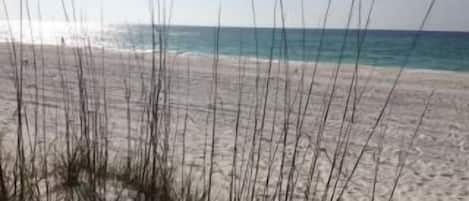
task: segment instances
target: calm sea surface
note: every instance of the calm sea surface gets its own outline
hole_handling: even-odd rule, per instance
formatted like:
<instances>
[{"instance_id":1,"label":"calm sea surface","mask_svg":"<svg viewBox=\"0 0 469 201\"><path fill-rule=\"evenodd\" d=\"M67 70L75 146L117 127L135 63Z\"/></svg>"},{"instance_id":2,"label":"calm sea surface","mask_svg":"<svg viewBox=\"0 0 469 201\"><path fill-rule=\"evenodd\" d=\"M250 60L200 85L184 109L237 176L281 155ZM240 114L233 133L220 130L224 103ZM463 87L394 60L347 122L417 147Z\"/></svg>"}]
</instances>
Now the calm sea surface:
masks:
<instances>
[{"instance_id":1,"label":"calm sea surface","mask_svg":"<svg viewBox=\"0 0 469 201\"><path fill-rule=\"evenodd\" d=\"M365 31L332 29L326 30L323 38L320 29L287 29L283 33L281 29L261 28L243 28L223 27L220 31L220 54L227 56L239 56L239 55L269 59L272 54L273 59L286 59L294 61L325 62L338 62L341 58L344 63L354 63L358 59L359 63L380 66L400 66L404 65L409 68L414 68L459 71L469 71L469 33L457 32L421 32L414 49L411 47L418 33L413 31L393 31L373 30ZM103 28L99 26L74 26L56 22L42 23L43 24L33 23L31 27L27 22L23 22L27 27L23 37L25 41L35 43L42 42L46 44L59 44L62 37L67 42L72 43L87 38L95 45L115 49L147 51L151 51L152 38L151 25L108 25ZM216 39L216 28L210 27L173 26L168 28L167 37L167 42L169 51L199 54L214 54ZM11 40L11 36L18 38L18 22L12 22L10 30L3 21L0 30L0 40L4 41ZM409 60L406 62L406 55L410 55Z\"/></svg>"}]
</instances>

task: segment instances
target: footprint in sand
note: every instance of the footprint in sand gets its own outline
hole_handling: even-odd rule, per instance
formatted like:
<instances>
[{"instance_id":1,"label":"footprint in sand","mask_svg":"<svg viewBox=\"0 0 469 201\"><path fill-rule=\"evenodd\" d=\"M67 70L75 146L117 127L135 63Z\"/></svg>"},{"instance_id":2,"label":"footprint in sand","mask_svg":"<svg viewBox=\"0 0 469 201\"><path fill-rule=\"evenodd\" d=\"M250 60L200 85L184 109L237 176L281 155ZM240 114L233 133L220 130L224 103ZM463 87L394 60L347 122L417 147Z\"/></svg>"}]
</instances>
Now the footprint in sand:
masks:
<instances>
[{"instance_id":1,"label":"footprint in sand","mask_svg":"<svg viewBox=\"0 0 469 201\"><path fill-rule=\"evenodd\" d=\"M443 177L448 178L452 178L454 175L451 173L440 173L440 176Z\"/></svg>"}]
</instances>

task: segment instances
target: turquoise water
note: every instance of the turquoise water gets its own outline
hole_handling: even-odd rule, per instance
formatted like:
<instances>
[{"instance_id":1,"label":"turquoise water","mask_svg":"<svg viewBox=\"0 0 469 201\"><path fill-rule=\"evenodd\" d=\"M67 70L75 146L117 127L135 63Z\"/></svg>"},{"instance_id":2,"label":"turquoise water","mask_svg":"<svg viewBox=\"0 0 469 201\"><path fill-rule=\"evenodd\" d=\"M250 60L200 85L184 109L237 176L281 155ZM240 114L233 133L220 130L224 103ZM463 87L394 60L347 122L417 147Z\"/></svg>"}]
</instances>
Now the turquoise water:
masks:
<instances>
[{"instance_id":1,"label":"turquoise water","mask_svg":"<svg viewBox=\"0 0 469 201\"><path fill-rule=\"evenodd\" d=\"M243 28L223 27L220 31L220 54L227 56L240 56L256 57L268 60L273 49L273 59L286 59L294 61L303 61L314 62L317 58L319 62L328 62L337 63L342 54L343 63L356 63L358 38L362 43L361 53L358 61L362 64L399 67L405 63L405 67L412 68L459 71L469 71L469 33L459 32L421 32L415 48L411 48L417 32L413 31L397 31L369 30L364 38L364 31L331 29L325 31L319 55L318 47L321 42L321 29L286 29L287 48L284 47L282 30L267 28ZM46 44L60 44L63 37L68 44L89 38L93 45L116 49L150 51L152 50L152 29L150 25L109 25L102 27L98 24L87 24L85 28L74 26L61 22L48 22L39 24L33 22L32 31L25 29L24 41L38 43L41 37ZM171 26L168 31L168 47L169 51L199 54L214 54L216 27ZM0 40L5 41L11 36L18 36L18 23L13 23L12 35L4 21L0 29ZM35 40L28 40L29 33L33 33ZM407 55L411 55L407 63L405 59ZM347 38L344 37L347 31Z\"/></svg>"},{"instance_id":2,"label":"turquoise water","mask_svg":"<svg viewBox=\"0 0 469 201\"><path fill-rule=\"evenodd\" d=\"M326 30L319 58L319 62L337 62L342 51L344 63L354 63L357 58L357 49L358 39L363 40L359 63L380 66L402 66L405 61L406 55L411 55L405 67L414 68L461 71L469 71L469 33L457 32L421 32L415 48L411 48L417 32L411 31L395 31L369 30L364 38L363 31L352 30L348 32L346 39L345 36L346 30ZM321 39L321 30L315 29L304 30L300 29L286 29L287 47L286 56L281 30L275 30L268 28L260 28L256 30L252 28L220 28L220 53L224 55L236 56L241 55L268 59L273 46L274 59L284 58L297 61L315 61ZM214 54L216 27L188 27L178 26L169 28L168 47L171 51ZM118 38L121 43L116 47L121 48L134 48L146 50L151 50L151 27L142 25L115 26L109 38ZM257 54L256 51L256 36L257 32Z\"/></svg>"}]
</instances>

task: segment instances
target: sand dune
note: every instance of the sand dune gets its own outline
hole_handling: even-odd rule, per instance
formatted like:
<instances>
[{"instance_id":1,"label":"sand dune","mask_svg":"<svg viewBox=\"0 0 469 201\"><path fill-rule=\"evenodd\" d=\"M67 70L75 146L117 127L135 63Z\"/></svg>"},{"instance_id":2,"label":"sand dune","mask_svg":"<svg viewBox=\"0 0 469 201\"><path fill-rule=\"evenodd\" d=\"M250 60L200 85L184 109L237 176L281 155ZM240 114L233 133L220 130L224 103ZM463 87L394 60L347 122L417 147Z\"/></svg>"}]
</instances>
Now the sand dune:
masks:
<instances>
[{"instance_id":1,"label":"sand dune","mask_svg":"<svg viewBox=\"0 0 469 201\"><path fill-rule=\"evenodd\" d=\"M400 201L409 201L469 200L469 73L427 71L406 69L401 77L382 122L378 126L351 182L344 195L344 200L369 200L379 151L378 146L381 137L384 143L379 162L378 182L376 188L377 200L387 200L397 173L400 155L409 155L393 200ZM171 150L174 163L179 163L181 154L183 126L186 104L190 105L187 126L187 167L193 167L199 176L194 176L202 183L200 175L207 166L208 159L204 159L204 148L210 141L211 117L213 106L211 95L212 87L212 58L192 55L169 55L168 59L171 90L170 95L172 146ZM213 193L216 198L222 200L227 197L230 180L234 145L236 113L238 104L239 84L243 83L239 148L239 166L236 175L242 179L246 167L252 165L249 159L255 118L260 122L262 109L255 116L256 62L252 59L241 59L245 76L239 80L238 58L222 58L218 67L219 77L215 144L214 185L218 190ZM268 62L262 61L260 65L260 101L265 93L267 79L271 80L262 137L263 147L260 154L260 169L257 181L259 190L264 187L268 166L272 163L272 180L267 195L274 195L275 183L279 176L283 133L286 119L285 108L290 108L289 127L287 139L285 177L291 167L292 153L295 142L299 100L305 101L314 64L289 63L274 63L271 77L266 77ZM106 52L104 57L105 75L110 112L111 147L116 156L127 151L126 133L127 129L124 85L128 82L132 91L131 98L132 134L133 146L138 146L142 140L139 128L143 109L142 90L148 86L151 69L151 55L120 52ZM360 65L355 99L358 104L352 121L350 107L344 122L344 129L351 129L350 147L345 156L338 190L344 183L344 175L349 175L361 148L376 120L399 69L389 67L383 68ZM300 134L296 164L294 200L302 200L311 161L314 154L319 125L331 89L333 74L337 64L319 63L309 107ZM324 128L324 139L318 149L321 153L319 160L318 193L323 193L341 126L347 94L354 73L352 64L343 64L340 70L329 116ZM45 94L47 110L48 146L52 153L61 150L63 97L56 47L48 46L45 50ZM4 44L0 46L0 136L3 140L1 148L12 154L15 149L15 88L12 80L13 70L9 62L8 46ZM31 122L34 114L34 72L30 51L24 56L28 63L25 68L24 91L26 113ZM71 100L76 102L78 95L75 63L70 49L65 49L65 58L62 65L66 83L69 88ZM94 60L88 60L85 75L90 88L95 84L101 85L101 52L98 48L94 52ZM424 118L413 145L408 148L427 100L430 107ZM306 72L302 88L301 73L304 66ZM285 83L288 83L289 95L285 96ZM269 151L277 149L276 156ZM285 102L290 103L290 107L286 107ZM435 94L429 99L432 90Z\"/></svg>"}]
</instances>

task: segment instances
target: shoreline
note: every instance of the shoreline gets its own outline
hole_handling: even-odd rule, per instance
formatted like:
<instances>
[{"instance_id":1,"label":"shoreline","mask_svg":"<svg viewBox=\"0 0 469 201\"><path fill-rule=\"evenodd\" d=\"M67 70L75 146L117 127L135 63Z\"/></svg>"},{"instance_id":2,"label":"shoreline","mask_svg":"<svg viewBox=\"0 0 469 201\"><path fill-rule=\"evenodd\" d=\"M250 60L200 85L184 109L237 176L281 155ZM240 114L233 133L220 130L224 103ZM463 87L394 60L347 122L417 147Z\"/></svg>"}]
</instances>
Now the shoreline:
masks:
<instances>
[{"instance_id":1,"label":"shoreline","mask_svg":"<svg viewBox=\"0 0 469 201\"><path fill-rule=\"evenodd\" d=\"M467 70L465 69L457 70L430 68L410 66L404 66L403 68L405 72L421 72L426 73L449 74L469 74L469 65ZM136 50L121 48L112 48L101 46L102 47L93 46L90 48L101 51L104 49L105 52L116 53L134 53L144 55L151 55L152 50L134 49ZM214 55L209 53L168 50L167 53L168 55L173 56L198 57L206 59L210 59L214 57ZM363 63L358 63L359 68L375 68L379 70L398 70L401 66L389 65L374 65L365 63L361 62ZM241 57L243 61L255 62L258 61L261 63L268 63L270 59L266 58L257 58L252 55L243 55ZM292 59L288 59L288 63L292 65L315 65L315 61L305 61ZM220 59L235 62L239 61L240 55L220 54ZM335 66L338 64L335 62L322 60L318 61L318 66L324 65L329 66ZM341 67L355 66L355 62L348 62L344 60ZM55 48L61 45L57 44L51 44L44 44L43 47ZM23 45L28 46L33 46L39 47L41 44L23 43ZM272 63L277 63L281 61L284 62L286 61L282 59L272 59ZM1 41L0 46L10 45L10 42ZM66 45L65 48L73 48L78 47L83 48L83 45L78 46L74 46ZM158 53L158 50L155 51ZM19 44L18 42L15 43Z\"/></svg>"}]
</instances>

